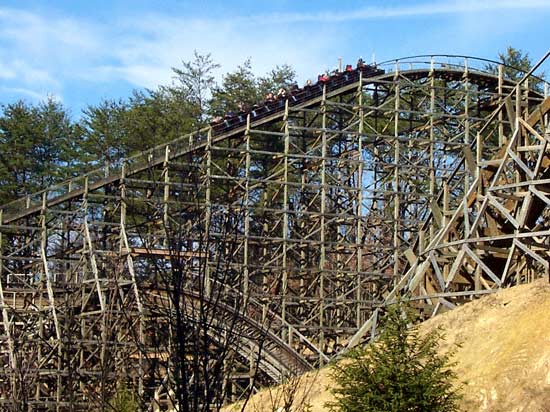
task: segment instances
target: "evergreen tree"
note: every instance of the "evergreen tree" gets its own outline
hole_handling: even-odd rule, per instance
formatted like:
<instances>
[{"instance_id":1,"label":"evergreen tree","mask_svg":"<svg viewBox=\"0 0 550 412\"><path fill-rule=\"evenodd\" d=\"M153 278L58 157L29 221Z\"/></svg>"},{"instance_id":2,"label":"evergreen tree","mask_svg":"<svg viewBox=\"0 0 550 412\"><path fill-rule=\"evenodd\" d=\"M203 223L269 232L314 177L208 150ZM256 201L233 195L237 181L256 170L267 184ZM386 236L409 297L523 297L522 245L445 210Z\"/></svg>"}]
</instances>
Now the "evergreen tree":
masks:
<instances>
[{"instance_id":1,"label":"evergreen tree","mask_svg":"<svg viewBox=\"0 0 550 412\"><path fill-rule=\"evenodd\" d=\"M214 116L222 116L229 112L238 112L240 104L248 108L256 103L260 102L263 96L258 86L258 83L252 71L251 60L247 59L243 64L238 66L236 70L223 76L222 84L213 89L211 101L211 114Z\"/></svg>"},{"instance_id":2,"label":"evergreen tree","mask_svg":"<svg viewBox=\"0 0 550 412\"><path fill-rule=\"evenodd\" d=\"M289 89L291 85L296 82L296 73L294 69L290 66L286 64L278 65L263 77L260 77L258 81L258 88L262 97L269 92L275 92L280 88Z\"/></svg>"},{"instance_id":3,"label":"evergreen tree","mask_svg":"<svg viewBox=\"0 0 550 412\"><path fill-rule=\"evenodd\" d=\"M421 335L416 326L408 327L412 317L410 313L399 306L388 310L381 334L377 342L354 350L347 360L334 367L333 376L338 386L332 390L337 400L329 404L332 411L353 412L401 412L405 411L418 412L449 412L458 411L458 402L460 397L452 382L456 379L456 373L452 371L450 360L452 353L440 354L438 350L438 341L444 337L439 331Z\"/></svg>"},{"instance_id":4,"label":"evergreen tree","mask_svg":"<svg viewBox=\"0 0 550 412\"><path fill-rule=\"evenodd\" d=\"M183 68L171 68L175 74L173 84L163 89L172 96L174 100L185 103L189 117L193 122L193 128L195 130L207 125L208 121L209 105L212 91L215 87L215 83L214 72L221 66L214 62L210 54L202 55L195 51L193 60L187 62L183 62Z\"/></svg>"},{"instance_id":5,"label":"evergreen tree","mask_svg":"<svg viewBox=\"0 0 550 412\"><path fill-rule=\"evenodd\" d=\"M251 61L247 60L233 72L226 73L220 86L216 84L214 73L220 66L214 62L209 54L203 55L195 52L193 59L183 63L181 68L173 68L174 76L172 83L154 90L135 91L128 100L104 100L97 105L89 105L78 122L72 122L69 114L62 104L51 99L34 106L23 101L1 106L0 116L0 205L70 177L107 164L117 164L124 158L177 138L206 126L212 117L238 111L240 104L249 107L262 100L267 91L275 91L280 87L287 87L294 82L295 71L287 65L277 66L263 77L256 77L252 71Z\"/></svg>"},{"instance_id":6,"label":"evergreen tree","mask_svg":"<svg viewBox=\"0 0 550 412\"><path fill-rule=\"evenodd\" d=\"M138 398L135 394L131 392L126 384L118 382L116 389L116 392L113 397L108 404L106 411L119 412L134 412L139 410L139 405Z\"/></svg>"},{"instance_id":7,"label":"evergreen tree","mask_svg":"<svg viewBox=\"0 0 550 412\"><path fill-rule=\"evenodd\" d=\"M193 110L190 103L164 88L155 91L135 92L129 101L123 117L123 127L127 134L129 156L175 139L195 130L199 121L194 117Z\"/></svg>"},{"instance_id":8,"label":"evergreen tree","mask_svg":"<svg viewBox=\"0 0 550 412\"><path fill-rule=\"evenodd\" d=\"M220 86L214 87L210 104L212 116L221 116L230 111L235 112L239 112L239 105L250 108L253 104L263 102L266 95L270 92L276 93L279 88L283 88L288 90L295 81L296 73L291 67L287 65L277 66L269 72L264 77L256 77L253 72L251 60L247 59L243 64L238 66L236 70L223 76L223 80Z\"/></svg>"},{"instance_id":9,"label":"evergreen tree","mask_svg":"<svg viewBox=\"0 0 550 412\"><path fill-rule=\"evenodd\" d=\"M81 137L80 131L72 121L69 111L60 102L50 98L38 105L38 116L40 127L41 139L43 148L38 147L39 152L37 159L42 164L45 169L42 174L40 185L43 188L55 183L66 179L80 172L81 161L80 157Z\"/></svg>"},{"instance_id":10,"label":"evergreen tree","mask_svg":"<svg viewBox=\"0 0 550 412\"><path fill-rule=\"evenodd\" d=\"M21 101L3 106L0 116L0 204L6 203L30 193L35 192L66 178L77 167L75 137L75 129L65 108L58 102L50 99L36 106Z\"/></svg>"},{"instance_id":11,"label":"evergreen tree","mask_svg":"<svg viewBox=\"0 0 550 412\"><path fill-rule=\"evenodd\" d=\"M175 76L171 85L160 87L156 90L135 91L127 101L104 100L98 106L88 106L79 125L83 135L82 151L84 163L90 168L97 167L107 164L116 164L122 159L175 139L205 126L208 121L209 100L214 83L213 71L218 68L209 55L202 56L195 52L194 60L183 63L183 68L173 68Z\"/></svg>"},{"instance_id":12,"label":"evergreen tree","mask_svg":"<svg viewBox=\"0 0 550 412\"><path fill-rule=\"evenodd\" d=\"M524 76L533 66L531 59L528 53L510 46L508 46L505 52L498 54L498 60L503 64L503 78L516 82L520 81ZM539 80L530 80L530 87L540 91L542 91L542 82ZM491 73L498 74L498 65L494 64L486 64L485 69ZM545 74L540 72L537 76L541 79L545 80Z\"/></svg>"},{"instance_id":13,"label":"evergreen tree","mask_svg":"<svg viewBox=\"0 0 550 412\"><path fill-rule=\"evenodd\" d=\"M82 161L86 166L89 169L113 163L128 155L130 151L129 137L124 122L126 112L128 109L127 104L120 101L108 100L104 100L99 105L87 107L83 112L83 116L79 124L83 139L81 149Z\"/></svg>"}]
</instances>

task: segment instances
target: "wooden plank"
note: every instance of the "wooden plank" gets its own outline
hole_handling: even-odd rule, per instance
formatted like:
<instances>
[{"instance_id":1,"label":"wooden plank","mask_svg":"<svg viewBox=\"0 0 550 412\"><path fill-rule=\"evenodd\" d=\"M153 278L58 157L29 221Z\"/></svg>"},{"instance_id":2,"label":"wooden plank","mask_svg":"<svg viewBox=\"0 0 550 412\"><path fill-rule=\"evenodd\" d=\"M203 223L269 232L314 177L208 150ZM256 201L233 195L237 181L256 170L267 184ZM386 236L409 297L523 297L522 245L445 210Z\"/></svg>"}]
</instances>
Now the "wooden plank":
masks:
<instances>
[{"instance_id":1,"label":"wooden plank","mask_svg":"<svg viewBox=\"0 0 550 412\"><path fill-rule=\"evenodd\" d=\"M547 271L549 268L549 262L537 254L524 244L517 239L514 239L514 244L520 249L543 265Z\"/></svg>"},{"instance_id":2,"label":"wooden plank","mask_svg":"<svg viewBox=\"0 0 550 412\"><path fill-rule=\"evenodd\" d=\"M534 185L529 188L530 192L531 192L539 198L544 202L546 203L547 207L550 207L550 199L547 195L540 191L539 191Z\"/></svg>"},{"instance_id":3,"label":"wooden plank","mask_svg":"<svg viewBox=\"0 0 550 412\"><path fill-rule=\"evenodd\" d=\"M408 285L408 290L411 291L415 290L418 286L420 282L425 274L429 266L430 262L431 261L427 260L423 262L422 262L419 267L418 267L414 276L411 280Z\"/></svg>"},{"instance_id":4,"label":"wooden plank","mask_svg":"<svg viewBox=\"0 0 550 412\"><path fill-rule=\"evenodd\" d=\"M167 249L155 248L134 248L134 247L130 249L130 253L135 256L150 256L173 257L201 258L206 256L204 253L195 251L176 251Z\"/></svg>"},{"instance_id":5,"label":"wooden plank","mask_svg":"<svg viewBox=\"0 0 550 412\"><path fill-rule=\"evenodd\" d=\"M480 164L481 167L498 167L502 163L502 159L492 159L490 160L482 161Z\"/></svg>"},{"instance_id":6,"label":"wooden plank","mask_svg":"<svg viewBox=\"0 0 550 412\"><path fill-rule=\"evenodd\" d=\"M523 200L520 211L518 221L519 225L523 227L525 224L526 219L528 215L529 210L531 209L533 194L532 192L528 191L527 194Z\"/></svg>"},{"instance_id":7,"label":"wooden plank","mask_svg":"<svg viewBox=\"0 0 550 412\"><path fill-rule=\"evenodd\" d=\"M513 125L515 124L516 118L516 114L513 103L511 97L512 96L507 96L504 101L506 112L509 122Z\"/></svg>"},{"instance_id":8,"label":"wooden plank","mask_svg":"<svg viewBox=\"0 0 550 412\"><path fill-rule=\"evenodd\" d=\"M464 155L467 167L470 172L471 176L475 176L477 168L477 165L472 151L469 146L462 146L462 151Z\"/></svg>"},{"instance_id":9,"label":"wooden plank","mask_svg":"<svg viewBox=\"0 0 550 412\"><path fill-rule=\"evenodd\" d=\"M438 249L472 243L501 241L509 239L520 238L546 237L550 236L550 230L541 230L543 231L530 232L516 233L506 234L494 236L487 236L475 238L463 239L456 240L451 242L438 244L433 246L432 249L436 250Z\"/></svg>"},{"instance_id":10,"label":"wooden plank","mask_svg":"<svg viewBox=\"0 0 550 412\"><path fill-rule=\"evenodd\" d=\"M470 236L470 227L469 212L468 207L466 203L462 203L463 209L463 215L464 221L463 219L464 227L464 237L467 238Z\"/></svg>"},{"instance_id":11,"label":"wooden plank","mask_svg":"<svg viewBox=\"0 0 550 412\"><path fill-rule=\"evenodd\" d=\"M446 281L445 290L447 289L455 277L459 269L462 264L462 261L466 253L464 249L466 245L463 245L459 252L457 254L450 271Z\"/></svg>"},{"instance_id":12,"label":"wooden plank","mask_svg":"<svg viewBox=\"0 0 550 412\"><path fill-rule=\"evenodd\" d=\"M507 153L522 170L528 175L530 179L534 179L534 173L511 149L507 149Z\"/></svg>"},{"instance_id":13,"label":"wooden plank","mask_svg":"<svg viewBox=\"0 0 550 412\"><path fill-rule=\"evenodd\" d=\"M442 298L451 298L464 297L481 296L496 293L497 290L491 289L485 290L470 290L464 291L446 292L440 293L428 294L421 296L416 296L409 298L410 301L423 300L428 300Z\"/></svg>"},{"instance_id":14,"label":"wooden plank","mask_svg":"<svg viewBox=\"0 0 550 412\"><path fill-rule=\"evenodd\" d=\"M442 225L443 215L441 210L435 199L430 202L430 206L432 213L432 215L435 220L437 227L441 227Z\"/></svg>"},{"instance_id":15,"label":"wooden plank","mask_svg":"<svg viewBox=\"0 0 550 412\"><path fill-rule=\"evenodd\" d=\"M480 266L486 274L488 274L491 279L500 287L502 285L501 281L491 269L480 259L478 255L473 252L469 247L465 245L464 247L466 252L470 258Z\"/></svg>"},{"instance_id":16,"label":"wooden plank","mask_svg":"<svg viewBox=\"0 0 550 412\"><path fill-rule=\"evenodd\" d=\"M442 297L443 298L439 298L439 302L444 306L451 310L456 308L456 305L451 302L448 300Z\"/></svg>"},{"instance_id":17,"label":"wooden plank","mask_svg":"<svg viewBox=\"0 0 550 412\"><path fill-rule=\"evenodd\" d=\"M512 189L516 189L522 187L534 185L550 185L550 179L538 179L534 180L517 182L512 183L503 185L494 186L487 188L487 191L492 191Z\"/></svg>"},{"instance_id":18,"label":"wooden plank","mask_svg":"<svg viewBox=\"0 0 550 412\"><path fill-rule=\"evenodd\" d=\"M544 100L538 107L534 109L530 115L527 120L527 123L531 126L533 126L539 122L540 122L543 116L550 111L550 97L548 97L544 99Z\"/></svg>"},{"instance_id":19,"label":"wooden plank","mask_svg":"<svg viewBox=\"0 0 550 412\"><path fill-rule=\"evenodd\" d=\"M434 252L430 251L429 255L429 259L434 270L435 275L440 287L440 290L443 291L445 290L445 282L437 261L435 258Z\"/></svg>"},{"instance_id":20,"label":"wooden plank","mask_svg":"<svg viewBox=\"0 0 550 412\"><path fill-rule=\"evenodd\" d=\"M492 205L509 221L513 224L516 229L518 229L520 225L518 221L511 215L509 210L502 205L493 195L489 193L487 196L491 205Z\"/></svg>"},{"instance_id":21,"label":"wooden plank","mask_svg":"<svg viewBox=\"0 0 550 412\"><path fill-rule=\"evenodd\" d=\"M412 249L409 248L405 250L404 254L408 261L411 267L417 264L418 259L417 257L412 250Z\"/></svg>"}]
</instances>

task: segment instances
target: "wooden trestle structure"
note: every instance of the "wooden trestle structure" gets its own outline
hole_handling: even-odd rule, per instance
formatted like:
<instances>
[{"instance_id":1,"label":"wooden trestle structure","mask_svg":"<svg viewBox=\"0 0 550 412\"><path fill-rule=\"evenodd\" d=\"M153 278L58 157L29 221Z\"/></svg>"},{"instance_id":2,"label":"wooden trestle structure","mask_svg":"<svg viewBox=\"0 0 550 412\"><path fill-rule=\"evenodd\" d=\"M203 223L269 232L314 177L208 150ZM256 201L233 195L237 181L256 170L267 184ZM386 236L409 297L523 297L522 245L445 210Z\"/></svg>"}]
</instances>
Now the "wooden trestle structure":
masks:
<instances>
[{"instance_id":1,"label":"wooden trestle structure","mask_svg":"<svg viewBox=\"0 0 550 412\"><path fill-rule=\"evenodd\" d=\"M0 410L25 392L30 410L89 410L98 383L121 378L134 381L143 395L149 393L155 408L163 408L163 376L150 372L155 366L169 371L161 352L170 353L170 342L147 353L149 335L164 323L152 314L162 295L150 280L151 267L176 255L193 262L206 262L208 280L215 282L219 248L199 247L196 239L206 234L209 246L225 242L218 223L231 215L233 226L230 266L242 288L237 291L227 284L228 295L245 294L248 308L239 315L245 326L238 346L243 362L255 348L255 337L266 336L265 355L257 372L267 382L322 364L373 333L379 309L405 293L427 317L484 294L549 274L550 163L547 84L532 90L533 78L527 77L520 85L505 79L501 66L497 75L483 72L484 62L471 58L405 58L377 67L385 71L358 71L351 77L317 86L305 99L282 101L259 116L249 112L234 124L205 129L7 205L0 208ZM166 229L177 224L187 246L175 251L167 247ZM219 314L221 324L232 309L230 305Z\"/></svg>"}]
</instances>

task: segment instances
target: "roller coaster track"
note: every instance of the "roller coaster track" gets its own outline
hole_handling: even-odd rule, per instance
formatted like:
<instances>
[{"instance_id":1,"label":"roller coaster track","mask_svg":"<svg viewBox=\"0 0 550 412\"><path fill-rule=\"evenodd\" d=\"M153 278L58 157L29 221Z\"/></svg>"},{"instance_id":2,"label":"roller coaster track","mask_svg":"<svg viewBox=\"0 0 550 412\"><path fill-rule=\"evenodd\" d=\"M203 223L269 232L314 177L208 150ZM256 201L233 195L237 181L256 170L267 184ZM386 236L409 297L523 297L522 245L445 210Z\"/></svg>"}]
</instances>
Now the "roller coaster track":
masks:
<instances>
[{"instance_id":1,"label":"roller coaster track","mask_svg":"<svg viewBox=\"0 0 550 412\"><path fill-rule=\"evenodd\" d=\"M218 330L223 331L225 325L229 324L236 318L239 322L239 335L243 337L238 340L240 349L249 348L247 356L253 359L256 354L261 354L259 361L262 370L268 371L269 376L275 381L280 381L290 376L310 371L314 366L306 360L295 350L270 330L282 327L290 327L289 332L306 345L307 349L321 356L325 356L308 339L290 325L286 324L278 315L270 311L264 313L264 306L253 299L249 299L244 312L238 308L225 304L216 305L219 309L216 320L219 324ZM205 298L197 292L187 288L184 292L188 297L198 301ZM243 293L227 287L224 296L240 295ZM239 296L235 301L243 302L245 297ZM327 356L324 361L329 361ZM262 344L261 349L257 346Z\"/></svg>"},{"instance_id":2,"label":"roller coaster track","mask_svg":"<svg viewBox=\"0 0 550 412\"><path fill-rule=\"evenodd\" d=\"M149 347L147 341L165 321L155 322L162 293L151 288L149 266L183 257L189 266L200 260L210 267L227 260L245 289L229 283L219 287L228 301L222 302L212 330L222 331L237 317L241 336L234 346L243 364L263 347L258 366L264 383L279 381L288 373L301 372L323 364L346 348L375 335L380 310L400 295L408 295L422 313L429 317L477 296L548 273L550 185L548 121L550 102L540 90L505 79L502 68L496 75L475 67L475 59L442 59L417 57L341 74L284 99L264 103L246 112L112 165L91 172L0 207L0 351L5 372L0 372L0 404L7 405L19 396L33 409L86 410L101 378L127 373L143 396L154 396L157 408L167 408L158 398L169 394L168 379L147 369L162 361L163 351ZM235 245L230 254L218 256L222 248L194 247L205 234L211 245L224 245L224 233L219 222L236 221L231 238ZM176 224L191 246L170 251L166 229ZM183 291L191 302L204 296L191 287ZM256 372L251 370L247 379L234 377L236 383L245 385ZM110 374L101 371L113 352ZM247 306L238 309L230 302L247 301ZM147 382L143 371L158 378ZM223 334L212 337L221 344Z\"/></svg>"},{"instance_id":3,"label":"roller coaster track","mask_svg":"<svg viewBox=\"0 0 550 412\"><path fill-rule=\"evenodd\" d=\"M285 102L299 110L318 104L323 99L323 89L327 92L327 97L357 90L358 85L363 81L362 71L354 71L353 75L344 73L345 78L330 82L324 88L322 84L312 85L308 93L304 92L298 101L289 98L270 103L266 103L255 111L261 110L261 114L255 116L250 112L233 120L232 124L216 126L187 135L167 145L162 145L123 161L126 165L125 176L129 177L135 174L160 165L166 161L166 146L179 149L169 154L169 160L171 160L206 147L207 143L205 136L209 131L212 135L212 143L220 142L244 133L247 127L247 121L251 121L250 128L256 127L282 120L285 113ZM53 198L47 201L46 207L53 206L73 199L82 197L85 192L85 188L81 187L71 190L73 186L81 186L84 179L88 179L104 173L109 176L92 181L88 180L88 190L96 190L108 185L119 183L122 177L120 169L113 173L108 169L99 169L82 176L67 181L31 195L37 201L30 204L21 205L22 202L28 203L28 199L15 201L4 206L6 213L3 220L5 224L27 216L39 213L42 207L42 194L53 193ZM184 143L182 148L180 150L180 143ZM58 196L58 191L64 193ZM12 209L17 212L11 214ZM373 70L374 74L378 73Z\"/></svg>"},{"instance_id":4,"label":"roller coaster track","mask_svg":"<svg viewBox=\"0 0 550 412\"><path fill-rule=\"evenodd\" d=\"M160 165L166 161L166 148L171 147L168 159L172 160L206 147L208 143L205 137L208 132L212 132L212 143L220 142L245 133L247 128L253 128L283 120L285 113L285 100L292 109L298 110L317 105L324 99L355 91L363 84L368 83L370 78L375 78L377 82L390 82L396 73L381 74L380 71L365 72L356 71L346 79L337 79L327 84L326 95L323 97L323 84L316 84L308 94L295 101L289 98L263 106L261 116L249 116L250 112L240 116L240 120L234 120L230 125L203 129L164 145L159 146L124 160L125 167L124 176L128 177ZM110 185L119 183L122 177L122 169L113 164L66 181L7 204L3 206L4 214L3 223L8 223L40 212L43 206L43 196L46 195L46 208L65 202L82 197L86 190L91 191ZM432 76L449 80L462 80L465 71L457 69L423 69L404 71L401 76L412 81ZM499 77L487 73L473 72L469 75L476 84L496 86ZM506 79L503 83L510 87L514 84ZM108 175L102 179L97 177L102 175ZM88 186L84 187L85 180Z\"/></svg>"}]
</instances>

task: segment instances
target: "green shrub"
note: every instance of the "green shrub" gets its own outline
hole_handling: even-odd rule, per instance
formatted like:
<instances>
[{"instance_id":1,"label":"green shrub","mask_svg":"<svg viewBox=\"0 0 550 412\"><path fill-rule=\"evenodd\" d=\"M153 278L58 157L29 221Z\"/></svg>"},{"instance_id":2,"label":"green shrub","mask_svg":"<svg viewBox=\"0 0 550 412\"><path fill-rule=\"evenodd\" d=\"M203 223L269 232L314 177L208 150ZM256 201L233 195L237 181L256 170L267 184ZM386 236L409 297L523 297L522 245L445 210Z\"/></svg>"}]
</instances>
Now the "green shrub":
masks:
<instances>
[{"instance_id":1,"label":"green shrub","mask_svg":"<svg viewBox=\"0 0 550 412\"><path fill-rule=\"evenodd\" d=\"M453 412L458 411L459 392L453 384L457 376L451 367L455 365L449 361L452 353L438 354L438 343L444 337L440 330L421 336L416 326L408 327L412 317L411 312L400 305L396 305L386 313L381 334L376 342L353 350L348 359L333 367L332 375L337 385L332 391L335 396L335 401L328 404L332 411L351 412L402 412L406 411L417 412Z\"/></svg>"},{"instance_id":2,"label":"green shrub","mask_svg":"<svg viewBox=\"0 0 550 412\"><path fill-rule=\"evenodd\" d=\"M139 404L134 393L123 383L118 383L116 393L110 403L110 408L106 409L115 412L135 412L139 410Z\"/></svg>"}]
</instances>

